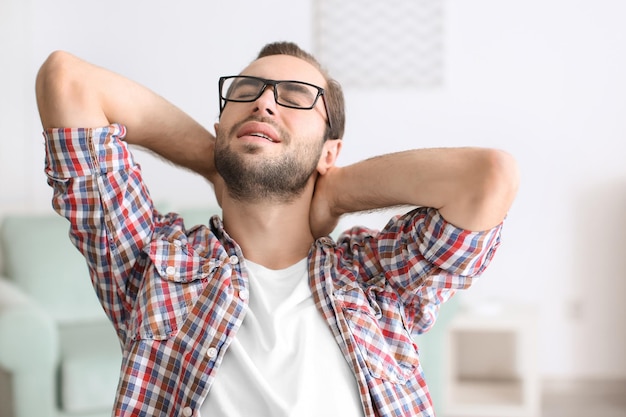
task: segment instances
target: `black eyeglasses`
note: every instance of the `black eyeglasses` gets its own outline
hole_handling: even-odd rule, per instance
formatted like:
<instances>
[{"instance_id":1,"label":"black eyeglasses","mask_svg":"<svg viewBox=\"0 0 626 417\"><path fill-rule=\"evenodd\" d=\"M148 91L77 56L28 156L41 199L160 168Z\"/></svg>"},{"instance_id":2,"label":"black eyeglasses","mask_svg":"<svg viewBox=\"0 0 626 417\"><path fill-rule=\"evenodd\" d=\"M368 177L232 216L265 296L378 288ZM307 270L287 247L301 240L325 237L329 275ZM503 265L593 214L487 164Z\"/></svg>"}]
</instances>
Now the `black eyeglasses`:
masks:
<instances>
[{"instance_id":1,"label":"black eyeglasses","mask_svg":"<svg viewBox=\"0 0 626 417\"><path fill-rule=\"evenodd\" d=\"M276 103L284 107L296 109L309 110L314 108L320 96L323 100L329 127L332 127L324 95L325 89L312 84L300 81L282 80L279 81L250 76L226 76L219 79L220 113L220 117L227 102L254 102L260 97L269 85L273 87L274 97Z\"/></svg>"}]
</instances>

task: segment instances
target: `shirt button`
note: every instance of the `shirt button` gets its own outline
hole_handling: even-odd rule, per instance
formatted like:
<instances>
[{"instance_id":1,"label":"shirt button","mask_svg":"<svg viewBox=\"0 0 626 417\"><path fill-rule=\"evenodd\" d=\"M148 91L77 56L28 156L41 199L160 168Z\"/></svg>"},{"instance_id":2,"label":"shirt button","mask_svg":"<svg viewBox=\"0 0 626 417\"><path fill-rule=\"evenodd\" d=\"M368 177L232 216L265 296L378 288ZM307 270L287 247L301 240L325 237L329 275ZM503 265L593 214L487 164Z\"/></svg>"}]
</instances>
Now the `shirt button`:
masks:
<instances>
[{"instance_id":1,"label":"shirt button","mask_svg":"<svg viewBox=\"0 0 626 417\"><path fill-rule=\"evenodd\" d=\"M210 358L213 359L216 357L217 357L218 351L215 347L209 347L211 348L207 349L206 355Z\"/></svg>"},{"instance_id":2,"label":"shirt button","mask_svg":"<svg viewBox=\"0 0 626 417\"><path fill-rule=\"evenodd\" d=\"M332 244L332 240L330 238L326 237L323 237L319 239L319 241L320 243L327 246L331 246Z\"/></svg>"},{"instance_id":3,"label":"shirt button","mask_svg":"<svg viewBox=\"0 0 626 417\"><path fill-rule=\"evenodd\" d=\"M334 295L335 299L339 301L343 301L344 299L344 295L340 293L335 293Z\"/></svg>"},{"instance_id":4,"label":"shirt button","mask_svg":"<svg viewBox=\"0 0 626 417\"><path fill-rule=\"evenodd\" d=\"M187 417L191 417L193 414L193 410L188 406L187 406L183 408L182 412L183 416Z\"/></svg>"},{"instance_id":5,"label":"shirt button","mask_svg":"<svg viewBox=\"0 0 626 417\"><path fill-rule=\"evenodd\" d=\"M240 262L237 256L233 255L232 254L229 259L230 264L234 265Z\"/></svg>"},{"instance_id":6,"label":"shirt button","mask_svg":"<svg viewBox=\"0 0 626 417\"><path fill-rule=\"evenodd\" d=\"M247 289L243 289L239 291L239 297L240 299L245 301L246 300L249 298L249 292Z\"/></svg>"},{"instance_id":7,"label":"shirt button","mask_svg":"<svg viewBox=\"0 0 626 417\"><path fill-rule=\"evenodd\" d=\"M165 271L168 276L172 276L174 275L176 271L175 267L171 266L168 266Z\"/></svg>"},{"instance_id":8,"label":"shirt button","mask_svg":"<svg viewBox=\"0 0 626 417\"><path fill-rule=\"evenodd\" d=\"M174 240L173 244L177 247L181 247L182 246L182 242L179 240Z\"/></svg>"}]
</instances>

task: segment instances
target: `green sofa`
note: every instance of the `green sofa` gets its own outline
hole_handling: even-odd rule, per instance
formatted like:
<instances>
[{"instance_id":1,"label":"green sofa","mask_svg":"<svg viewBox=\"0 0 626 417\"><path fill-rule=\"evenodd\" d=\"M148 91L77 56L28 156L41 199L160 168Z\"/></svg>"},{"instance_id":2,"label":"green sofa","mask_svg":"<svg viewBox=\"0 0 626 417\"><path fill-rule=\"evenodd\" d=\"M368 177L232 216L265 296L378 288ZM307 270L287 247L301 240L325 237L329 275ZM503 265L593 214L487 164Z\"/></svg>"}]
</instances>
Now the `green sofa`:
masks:
<instances>
[{"instance_id":1,"label":"green sofa","mask_svg":"<svg viewBox=\"0 0 626 417\"><path fill-rule=\"evenodd\" d=\"M15 215L5 217L0 226L0 245L4 269L0 285L0 417L98 417L110 416L121 363L121 349L117 338L92 289L84 259L71 244L67 236L69 223L53 213L47 215Z\"/></svg>"},{"instance_id":2,"label":"green sofa","mask_svg":"<svg viewBox=\"0 0 626 417\"><path fill-rule=\"evenodd\" d=\"M0 224L0 253L3 269L0 279L0 417L110 417L121 364L121 350L117 338L94 293L83 258L71 244L68 237L69 222L53 213L43 215L10 215L3 218ZM454 302L449 302L442 311L437 324L430 332L418 338L423 364L436 408L441 409L442 393L445 326L457 310ZM213 209L201 208L180 211L188 224L207 223Z\"/></svg>"}]
</instances>

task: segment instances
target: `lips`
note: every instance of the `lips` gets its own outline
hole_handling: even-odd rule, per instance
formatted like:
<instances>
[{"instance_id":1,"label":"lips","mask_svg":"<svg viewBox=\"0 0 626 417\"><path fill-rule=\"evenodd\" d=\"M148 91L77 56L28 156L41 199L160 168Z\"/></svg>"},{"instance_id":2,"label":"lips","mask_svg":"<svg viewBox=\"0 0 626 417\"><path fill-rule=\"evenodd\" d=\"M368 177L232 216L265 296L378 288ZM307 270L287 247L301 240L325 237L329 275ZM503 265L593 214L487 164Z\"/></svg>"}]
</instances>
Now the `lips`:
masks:
<instances>
[{"instance_id":1,"label":"lips","mask_svg":"<svg viewBox=\"0 0 626 417\"><path fill-rule=\"evenodd\" d=\"M241 138L247 136L253 136L265 139L273 143L280 143L279 136L272 126L268 124L254 121L245 123L236 133L237 138Z\"/></svg>"}]
</instances>

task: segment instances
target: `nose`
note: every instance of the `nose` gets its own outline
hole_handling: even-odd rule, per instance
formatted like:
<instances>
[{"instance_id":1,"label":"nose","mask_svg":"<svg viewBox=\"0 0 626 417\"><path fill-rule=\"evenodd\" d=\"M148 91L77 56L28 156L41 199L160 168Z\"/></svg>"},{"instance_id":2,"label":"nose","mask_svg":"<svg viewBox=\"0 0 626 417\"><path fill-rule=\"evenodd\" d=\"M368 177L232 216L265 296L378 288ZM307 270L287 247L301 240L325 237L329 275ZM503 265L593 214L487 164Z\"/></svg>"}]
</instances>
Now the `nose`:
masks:
<instances>
[{"instance_id":1,"label":"nose","mask_svg":"<svg viewBox=\"0 0 626 417\"><path fill-rule=\"evenodd\" d=\"M266 113L270 115L275 115L275 110L277 105L275 99L273 86L268 85L259 97L255 102L255 106L253 112Z\"/></svg>"}]
</instances>

